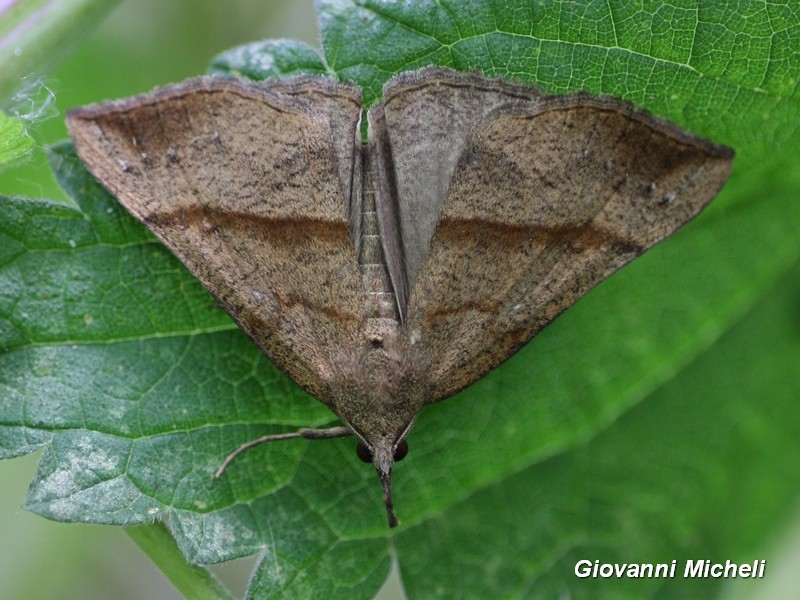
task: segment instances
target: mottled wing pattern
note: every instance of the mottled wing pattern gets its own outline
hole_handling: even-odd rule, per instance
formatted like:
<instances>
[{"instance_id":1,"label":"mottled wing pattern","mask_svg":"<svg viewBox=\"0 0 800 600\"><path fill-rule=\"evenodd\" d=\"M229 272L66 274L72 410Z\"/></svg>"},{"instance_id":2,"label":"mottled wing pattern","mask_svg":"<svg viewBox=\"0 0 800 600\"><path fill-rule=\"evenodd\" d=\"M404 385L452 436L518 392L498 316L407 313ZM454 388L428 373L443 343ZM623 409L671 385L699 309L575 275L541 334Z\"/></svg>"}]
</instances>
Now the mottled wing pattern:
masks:
<instances>
[{"instance_id":1,"label":"mottled wing pattern","mask_svg":"<svg viewBox=\"0 0 800 600\"><path fill-rule=\"evenodd\" d=\"M405 328L410 342L429 358L433 402L459 391L506 359L589 289L691 219L716 195L729 174L733 152L685 133L618 100L577 95L552 97L529 93L517 86L480 77L427 72L395 87L387 95L384 108L393 149L414 143L426 148L428 156L448 155L456 145L460 153L435 203L429 204L436 225L429 243L418 239L421 263L409 296ZM420 157L395 163L398 189L424 197L412 182L425 180L437 162ZM449 122L466 123L456 142L436 134ZM393 124L391 114L417 114L417 126L397 117ZM442 105L453 107L453 116L439 110ZM431 96L437 97L436 108L427 109ZM400 206L417 201L400 196ZM460 112L476 106L471 116Z\"/></svg>"},{"instance_id":2,"label":"mottled wing pattern","mask_svg":"<svg viewBox=\"0 0 800 600\"><path fill-rule=\"evenodd\" d=\"M355 89L318 78L285 80L259 85L220 78L199 78L131 99L83 108L69 113L68 124L78 153L89 169L132 214L145 223L195 274L261 348L287 374L322 401L328 401L325 381L340 349L352 345L365 328L364 297L348 217L360 111L360 95Z\"/></svg>"}]
</instances>

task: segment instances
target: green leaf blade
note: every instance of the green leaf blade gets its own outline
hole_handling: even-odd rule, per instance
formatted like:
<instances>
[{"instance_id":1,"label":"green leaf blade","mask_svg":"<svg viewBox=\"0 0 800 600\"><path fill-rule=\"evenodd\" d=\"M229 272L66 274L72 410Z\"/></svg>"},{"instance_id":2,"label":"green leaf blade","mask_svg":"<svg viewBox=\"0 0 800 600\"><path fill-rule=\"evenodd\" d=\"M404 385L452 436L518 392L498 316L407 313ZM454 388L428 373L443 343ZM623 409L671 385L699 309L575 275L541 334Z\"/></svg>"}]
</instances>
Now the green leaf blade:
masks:
<instances>
[{"instance_id":1,"label":"green leaf blade","mask_svg":"<svg viewBox=\"0 0 800 600\"><path fill-rule=\"evenodd\" d=\"M781 521L800 483L800 477L793 467L800 458L800 448L790 439L800 424L794 405L800 378L796 365L800 350L800 334L785 327L785 318L796 310L798 266L793 267L772 296L758 305L751 318L741 322L680 374L587 443L533 465L495 485L487 485L423 525L401 532L395 541L408 597L434 598L473 593L498 597L557 597L560 590L569 589L576 598L607 597L640 598L718 597L720 581L712 579L686 579L682 576L686 559L749 562L764 557L752 551L754 541L777 520ZM612 578L579 582L573 573L576 562L586 559L612 563L677 561L677 575L673 580ZM765 355L752 341L760 337L777 350L775 355ZM472 571L460 567L492 556L493 563ZM450 561L431 561L419 548L431 548L434 556L451 556ZM704 402L687 404L687 389Z\"/></svg>"},{"instance_id":2,"label":"green leaf blade","mask_svg":"<svg viewBox=\"0 0 800 600\"><path fill-rule=\"evenodd\" d=\"M263 80L270 77L302 75L331 75L323 59L316 50L303 43L292 40L267 40L237 47L224 52L212 59L209 72L213 74L224 74L244 76L254 80Z\"/></svg>"}]
</instances>

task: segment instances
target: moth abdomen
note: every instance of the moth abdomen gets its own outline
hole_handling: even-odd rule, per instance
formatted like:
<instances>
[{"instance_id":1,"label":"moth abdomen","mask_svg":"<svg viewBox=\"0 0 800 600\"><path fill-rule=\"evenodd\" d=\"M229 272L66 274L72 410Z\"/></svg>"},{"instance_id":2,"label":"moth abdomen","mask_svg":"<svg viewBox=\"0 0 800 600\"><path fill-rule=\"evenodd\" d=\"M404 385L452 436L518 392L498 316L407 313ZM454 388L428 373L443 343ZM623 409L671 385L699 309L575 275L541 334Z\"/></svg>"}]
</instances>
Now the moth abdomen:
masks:
<instances>
[{"instance_id":1,"label":"moth abdomen","mask_svg":"<svg viewBox=\"0 0 800 600\"><path fill-rule=\"evenodd\" d=\"M383 348L387 335L396 333L400 319L396 296L389 274L381 242L375 198L375 169L366 147L362 147L362 170L361 221L358 260L361 273L367 322L365 332L368 343L375 349Z\"/></svg>"}]
</instances>

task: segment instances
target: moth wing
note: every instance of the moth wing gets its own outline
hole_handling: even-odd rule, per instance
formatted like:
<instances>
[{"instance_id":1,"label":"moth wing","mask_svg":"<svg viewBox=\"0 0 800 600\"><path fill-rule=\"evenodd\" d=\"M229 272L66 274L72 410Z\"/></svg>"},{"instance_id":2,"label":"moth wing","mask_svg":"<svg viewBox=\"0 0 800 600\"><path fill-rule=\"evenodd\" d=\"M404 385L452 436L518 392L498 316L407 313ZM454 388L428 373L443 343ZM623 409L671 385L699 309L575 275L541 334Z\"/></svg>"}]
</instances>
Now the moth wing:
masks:
<instances>
[{"instance_id":1,"label":"moth wing","mask_svg":"<svg viewBox=\"0 0 800 600\"><path fill-rule=\"evenodd\" d=\"M711 201L729 176L733 154L729 149L711 144L617 100L580 95L546 96L517 86L472 75L450 75L430 71L387 91L384 108L400 195L399 210L424 210L424 222L435 223L429 242L423 236L411 237L419 263L417 275L412 273L405 328L410 343L417 346L429 361L432 402L454 394L502 362L597 283L682 226ZM435 176L428 170L438 166L405 150L410 144L425 147L430 156L459 154L449 170L439 171L440 182L432 199L430 186L423 190L417 183ZM449 123L458 125L460 135L454 140L438 134Z\"/></svg>"},{"instance_id":2,"label":"moth wing","mask_svg":"<svg viewBox=\"0 0 800 600\"><path fill-rule=\"evenodd\" d=\"M368 114L371 151L375 153L378 170L377 208L387 266L398 300L401 315L405 318L409 294L415 283L429 250L452 176L468 142L468 133L474 123L515 100L491 82L481 77L463 75L451 70L430 67L416 72L406 72L392 79L384 89L384 101L372 107ZM528 85L524 90L526 102L543 95Z\"/></svg>"},{"instance_id":3,"label":"moth wing","mask_svg":"<svg viewBox=\"0 0 800 600\"><path fill-rule=\"evenodd\" d=\"M219 78L199 78L127 100L81 108L68 114L68 124L77 152L90 171L137 218L143 222L194 273L273 362L313 395L326 402L325 382L332 361L341 348L352 344L364 327L363 293L353 239L348 224L348 211L357 159L355 143L360 115L360 97L355 89L320 79L294 79L257 85Z\"/></svg>"}]
</instances>

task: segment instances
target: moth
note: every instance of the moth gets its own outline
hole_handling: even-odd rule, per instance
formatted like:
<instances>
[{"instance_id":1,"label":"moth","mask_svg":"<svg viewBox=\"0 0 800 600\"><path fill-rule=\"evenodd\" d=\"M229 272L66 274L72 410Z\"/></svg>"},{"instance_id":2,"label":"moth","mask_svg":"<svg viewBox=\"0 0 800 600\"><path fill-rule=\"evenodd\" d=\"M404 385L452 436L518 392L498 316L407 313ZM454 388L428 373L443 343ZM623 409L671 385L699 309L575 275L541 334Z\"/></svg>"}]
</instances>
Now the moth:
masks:
<instances>
[{"instance_id":1,"label":"moth","mask_svg":"<svg viewBox=\"0 0 800 600\"><path fill-rule=\"evenodd\" d=\"M381 480L389 525L397 526L391 491L392 464L407 450L405 439L423 405L452 396L504 361L593 286L689 221L712 200L729 176L734 153L616 99L585 94L549 95L534 87L441 68L428 68L395 76L383 89L383 99L364 111L358 87L319 77L280 78L258 83L219 77L200 77L128 99L80 108L68 113L67 124L78 154L92 174L195 274L261 350L291 378L340 417L343 426L264 436L233 451L216 475L240 452L257 444L287 437L318 438L356 435L361 457L372 462ZM361 121L366 117L367 142L362 144Z\"/></svg>"}]
</instances>

